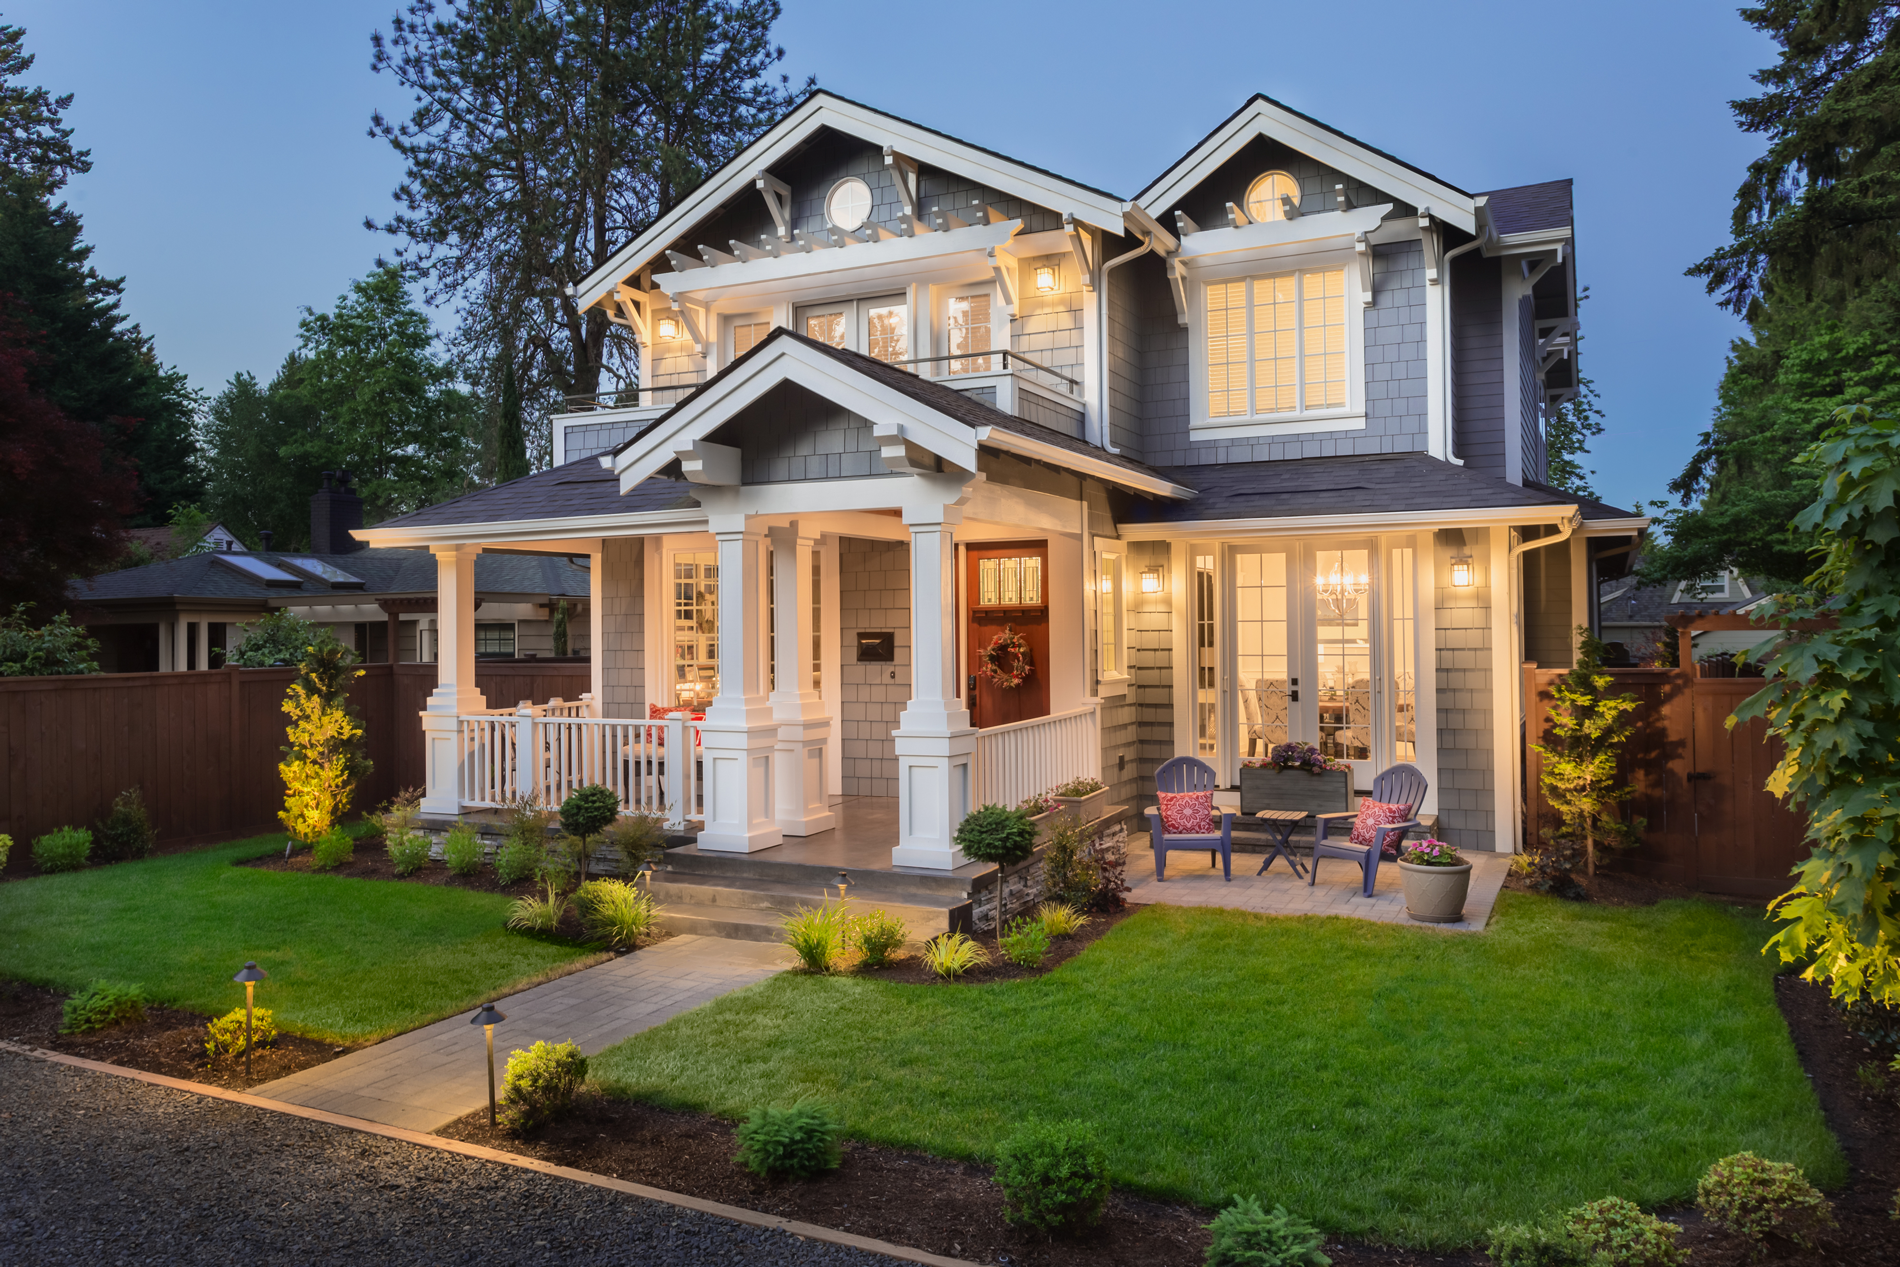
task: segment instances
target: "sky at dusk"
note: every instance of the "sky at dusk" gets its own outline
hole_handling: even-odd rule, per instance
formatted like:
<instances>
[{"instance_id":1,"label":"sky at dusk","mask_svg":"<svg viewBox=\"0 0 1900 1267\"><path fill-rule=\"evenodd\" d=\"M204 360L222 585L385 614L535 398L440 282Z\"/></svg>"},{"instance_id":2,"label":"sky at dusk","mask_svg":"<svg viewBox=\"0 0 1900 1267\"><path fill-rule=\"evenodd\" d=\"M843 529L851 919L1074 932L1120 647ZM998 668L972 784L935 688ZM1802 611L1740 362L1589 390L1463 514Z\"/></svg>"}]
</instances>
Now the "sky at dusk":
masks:
<instances>
[{"instance_id":1,"label":"sky at dusk","mask_svg":"<svg viewBox=\"0 0 1900 1267\"><path fill-rule=\"evenodd\" d=\"M1601 391L1609 424L1592 457L1599 493L1623 506L1660 496L1706 426L1727 343L1741 331L1682 270L1724 241L1734 189L1761 143L1735 129L1726 102L1751 92L1750 72L1772 61L1774 48L1737 18L1734 2L1532 4L1479 1L1445 9L1376 0L1351 5L1257 3L1034 5L973 0L950 6L789 0L777 34L788 52L782 69L844 95L1128 197L1258 90L1471 191L1574 177L1578 269L1592 296L1583 311L1582 369ZM328 307L388 244L362 227L365 216L383 217L402 169L394 153L365 134L371 110L405 115L411 104L396 81L370 71L369 32L387 26L397 1L33 0L0 8L39 59L28 80L76 97L69 118L96 167L69 187L102 272L126 277L126 309L199 390L214 392L238 370L268 378L293 345L302 306Z\"/></svg>"}]
</instances>

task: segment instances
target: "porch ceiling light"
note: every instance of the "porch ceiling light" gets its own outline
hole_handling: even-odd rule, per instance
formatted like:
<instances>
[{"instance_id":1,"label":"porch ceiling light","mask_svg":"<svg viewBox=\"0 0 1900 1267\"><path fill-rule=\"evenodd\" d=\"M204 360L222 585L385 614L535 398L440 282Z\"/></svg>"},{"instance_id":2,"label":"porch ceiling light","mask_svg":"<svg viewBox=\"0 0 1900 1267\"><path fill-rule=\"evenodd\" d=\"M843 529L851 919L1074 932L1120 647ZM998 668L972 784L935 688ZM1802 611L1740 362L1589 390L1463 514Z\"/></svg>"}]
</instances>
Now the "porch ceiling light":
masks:
<instances>
[{"instance_id":1,"label":"porch ceiling light","mask_svg":"<svg viewBox=\"0 0 1900 1267\"><path fill-rule=\"evenodd\" d=\"M1471 556L1466 555L1453 556L1451 563L1451 573L1452 583L1454 587L1464 588L1473 586L1473 572Z\"/></svg>"},{"instance_id":2,"label":"porch ceiling light","mask_svg":"<svg viewBox=\"0 0 1900 1267\"><path fill-rule=\"evenodd\" d=\"M1316 594L1338 611L1355 602L1369 590L1369 576L1365 573L1352 573L1335 564L1330 571L1317 574L1315 578Z\"/></svg>"},{"instance_id":3,"label":"porch ceiling light","mask_svg":"<svg viewBox=\"0 0 1900 1267\"><path fill-rule=\"evenodd\" d=\"M1163 569L1157 566L1143 568L1141 575L1141 592L1145 594L1158 594L1163 592L1165 588L1165 578Z\"/></svg>"},{"instance_id":4,"label":"porch ceiling light","mask_svg":"<svg viewBox=\"0 0 1900 1267\"><path fill-rule=\"evenodd\" d=\"M671 340L678 338L678 324L676 319L672 317L662 317L656 323L656 335L658 339Z\"/></svg>"},{"instance_id":5,"label":"porch ceiling light","mask_svg":"<svg viewBox=\"0 0 1900 1267\"><path fill-rule=\"evenodd\" d=\"M1035 270L1035 279L1036 289L1041 293L1052 293L1057 290L1058 284L1055 267L1051 266L1038 266Z\"/></svg>"}]
</instances>

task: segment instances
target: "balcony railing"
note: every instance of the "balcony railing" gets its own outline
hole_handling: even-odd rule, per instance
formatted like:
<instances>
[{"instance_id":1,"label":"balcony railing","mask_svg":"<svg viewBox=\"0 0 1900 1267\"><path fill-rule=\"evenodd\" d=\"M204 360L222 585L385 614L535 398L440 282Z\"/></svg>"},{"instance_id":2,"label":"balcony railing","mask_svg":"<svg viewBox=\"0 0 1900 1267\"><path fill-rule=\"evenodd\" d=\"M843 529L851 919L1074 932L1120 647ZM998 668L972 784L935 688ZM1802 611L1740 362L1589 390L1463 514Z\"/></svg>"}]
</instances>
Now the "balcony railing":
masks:
<instances>
[{"instance_id":1,"label":"balcony railing","mask_svg":"<svg viewBox=\"0 0 1900 1267\"><path fill-rule=\"evenodd\" d=\"M659 407L676 404L701 384L695 383L653 388L629 388L564 396L565 412L569 414L591 412L603 410Z\"/></svg>"},{"instance_id":2,"label":"balcony railing","mask_svg":"<svg viewBox=\"0 0 1900 1267\"><path fill-rule=\"evenodd\" d=\"M907 367L948 363L950 377L971 373L989 373L1017 368L1016 372L1029 371L1060 384L1059 390L1078 397L1082 391L1081 381L1039 363L1017 352L1000 349L986 352L962 353L888 361L892 366ZM1001 365L992 367L993 360Z\"/></svg>"},{"instance_id":3,"label":"balcony railing","mask_svg":"<svg viewBox=\"0 0 1900 1267\"><path fill-rule=\"evenodd\" d=\"M703 817L699 723L680 713L659 721L551 714L530 708L506 714L493 712L459 717L461 761L460 801L470 808L502 808L523 797L553 808L574 791L589 784L603 784L617 794L623 811L663 816L668 830L683 830L688 820Z\"/></svg>"},{"instance_id":4,"label":"balcony railing","mask_svg":"<svg viewBox=\"0 0 1900 1267\"><path fill-rule=\"evenodd\" d=\"M1080 709L979 730L975 758L976 804L997 804L1012 807L1031 795L1044 792L1075 778L1100 778L1101 752L1098 706L1090 705Z\"/></svg>"}]
</instances>

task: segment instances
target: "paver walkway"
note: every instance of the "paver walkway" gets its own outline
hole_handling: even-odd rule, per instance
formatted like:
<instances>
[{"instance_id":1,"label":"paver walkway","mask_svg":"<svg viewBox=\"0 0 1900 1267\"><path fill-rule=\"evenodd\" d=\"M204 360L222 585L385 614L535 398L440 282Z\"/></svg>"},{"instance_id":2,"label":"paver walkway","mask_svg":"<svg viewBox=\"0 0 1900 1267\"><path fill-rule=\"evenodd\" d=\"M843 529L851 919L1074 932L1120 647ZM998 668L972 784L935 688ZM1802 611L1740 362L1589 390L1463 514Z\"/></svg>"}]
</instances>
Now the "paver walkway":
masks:
<instances>
[{"instance_id":1,"label":"paver walkway","mask_svg":"<svg viewBox=\"0 0 1900 1267\"><path fill-rule=\"evenodd\" d=\"M1264 854L1234 852L1232 882L1222 880L1218 856L1210 867L1206 852L1177 851L1167 854L1167 881L1157 883L1147 838L1130 832L1126 877L1131 887L1130 902L1222 907L1276 915L1332 915L1455 931L1479 931L1486 925L1510 866L1508 855L1469 853L1473 868L1464 921L1447 924L1422 924L1407 917L1397 866L1389 862L1381 866L1371 898L1361 895L1361 872L1354 863L1324 859L1314 887L1292 875L1283 859L1275 861L1267 875L1255 876ZM1301 855L1303 866L1311 860Z\"/></svg>"},{"instance_id":2,"label":"paver walkway","mask_svg":"<svg viewBox=\"0 0 1900 1267\"><path fill-rule=\"evenodd\" d=\"M594 967L550 981L496 1002L508 1020L496 1027L496 1066L499 1080L509 1052L531 1046L537 1040L574 1041L588 1056L692 1007L771 975L790 963L782 945L681 935ZM433 1131L487 1103L487 1079L482 1029L470 1023L472 1010L253 1089L260 1096L421 1131Z\"/></svg>"}]
</instances>

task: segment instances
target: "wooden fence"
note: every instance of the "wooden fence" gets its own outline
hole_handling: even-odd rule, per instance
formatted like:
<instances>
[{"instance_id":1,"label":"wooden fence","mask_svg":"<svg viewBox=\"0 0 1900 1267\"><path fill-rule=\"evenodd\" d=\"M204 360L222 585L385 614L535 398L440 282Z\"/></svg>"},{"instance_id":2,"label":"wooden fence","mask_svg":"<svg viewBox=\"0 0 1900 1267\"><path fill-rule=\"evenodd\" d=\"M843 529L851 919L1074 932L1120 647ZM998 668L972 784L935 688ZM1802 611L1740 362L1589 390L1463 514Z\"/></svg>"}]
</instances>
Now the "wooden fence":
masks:
<instances>
[{"instance_id":1,"label":"wooden fence","mask_svg":"<svg viewBox=\"0 0 1900 1267\"><path fill-rule=\"evenodd\" d=\"M1790 869L1808 855L1804 819L1762 788L1783 752L1759 718L1730 729L1724 724L1736 707L1763 685L1762 679L1699 677L1693 669L1606 670L1616 679L1616 690L1639 696L1633 738L1622 757L1620 777L1636 790L1627 811L1647 819L1642 846L1619 856L1615 866L1705 891L1757 897L1774 896L1791 886ZM1558 821L1540 792L1541 759L1530 745L1546 741L1552 684L1565 671L1524 667L1526 716L1525 789L1527 840L1534 844Z\"/></svg>"},{"instance_id":2,"label":"wooden fence","mask_svg":"<svg viewBox=\"0 0 1900 1267\"><path fill-rule=\"evenodd\" d=\"M277 769L288 721L280 709L294 669L225 669L206 671L0 679L0 740L5 744L6 768L0 780L0 829L16 841L7 869L29 867L31 838L63 825L93 825L122 789L141 787L162 842L203 841L277 829L283 791ZM418 716L437 680L434 664L368 664L351 686L351 699L363 723L374 770L357 793L356 807L367 808L423 781L423 743ZM523 699L575 698L592 688L587 664L534 665L516 662L477 670L477 685L493 706L511 706Z\"/></svg>"}]
</instances>

